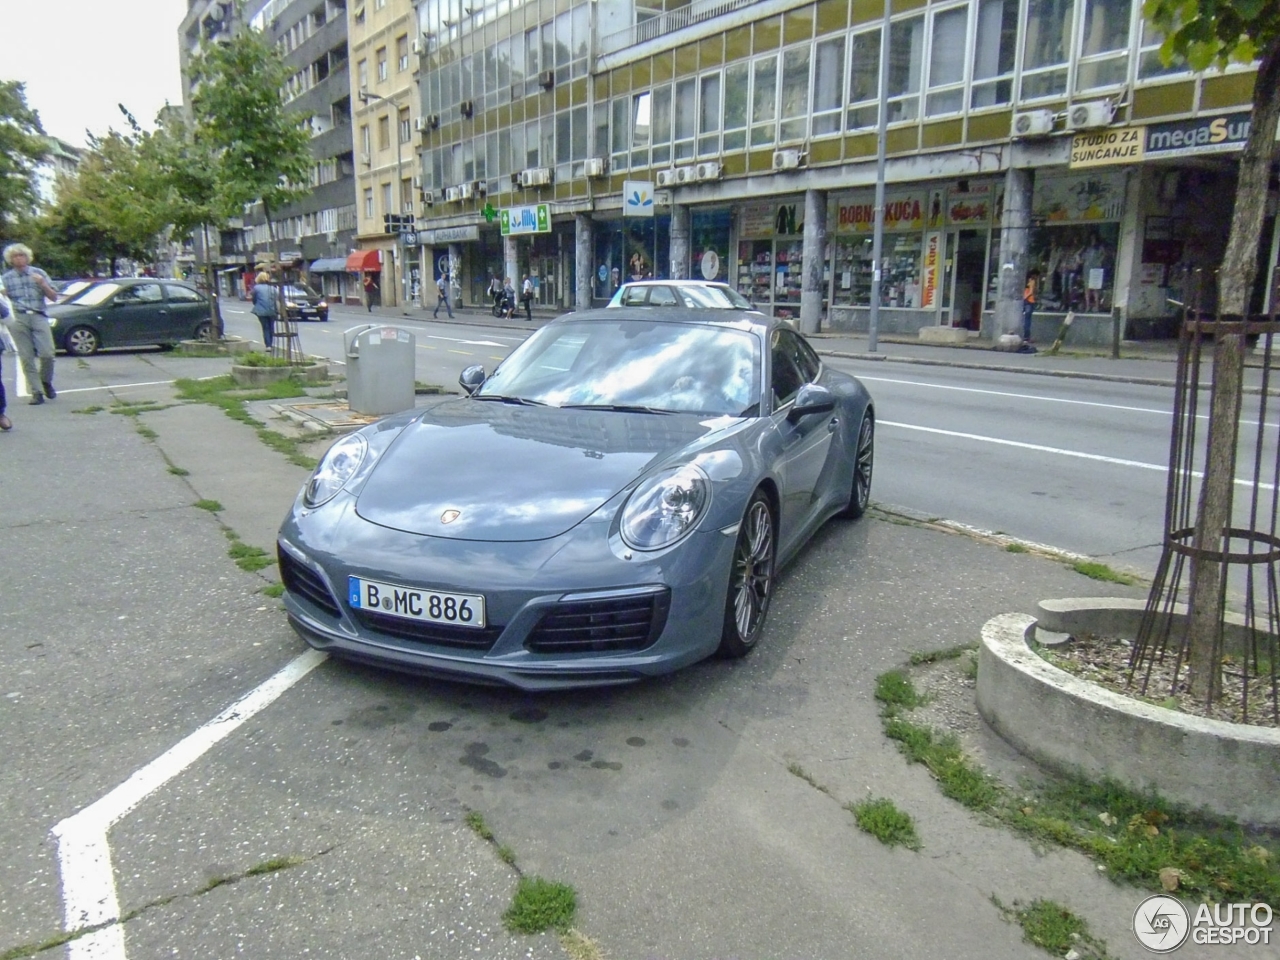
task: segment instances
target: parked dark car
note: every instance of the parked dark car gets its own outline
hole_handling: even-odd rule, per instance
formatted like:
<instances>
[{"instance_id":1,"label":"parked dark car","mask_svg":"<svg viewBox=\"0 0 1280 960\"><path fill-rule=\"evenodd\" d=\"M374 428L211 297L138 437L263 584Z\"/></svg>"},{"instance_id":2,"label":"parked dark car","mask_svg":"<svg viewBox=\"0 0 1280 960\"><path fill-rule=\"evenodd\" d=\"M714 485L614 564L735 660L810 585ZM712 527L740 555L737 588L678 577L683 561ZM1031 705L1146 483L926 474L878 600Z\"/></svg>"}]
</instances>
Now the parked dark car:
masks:
<instances>
[{"instance_id":1,"label":"parked dark car","mask_svg":"<svg viewBox=\"0 0 1280 960\"><path fill-rule=\"evenodd\" d=\"M209 299L189 284L181 281L143 277L102 280L82 290L70 300L49 307L48 312L56 343L70 354L88 356L103 348L148 345L171 346L184 339L208 339L211 328L211 308Z\"/></svg>"},{"instance_id":2,"label":"parked dark car","mask_svg":"<svg viewBox=\"0 0 1280 960\"><path fill-rule=\"evenodd\" d=\"M329 320L329 305L324 297L308 286L294 283L285 285L283 289L288 319L296 321L315 321L324 322Z\"/></svg>"},{"instance_id":3,"label":"parked dark car","mask_svg":"<svg viewBox=\"0 0 1280 960\"><path fill-rule=\"evenodd\" d=\"M624 307L572 313L551 322L525 341L489 375L479 366L464 370L460 382L468 395L380 420L339 440L327 452L278 533L278 554L289 621L307 643L340 656L405 670L534 690L621 684L668 672L713 654L744 657L759 641L779 570L834 514L857 519L867 508L872 477L875 416L871 398L860 382L824 363L803 338L780 321L754 312Z\"/></svg>"}]
</instances>

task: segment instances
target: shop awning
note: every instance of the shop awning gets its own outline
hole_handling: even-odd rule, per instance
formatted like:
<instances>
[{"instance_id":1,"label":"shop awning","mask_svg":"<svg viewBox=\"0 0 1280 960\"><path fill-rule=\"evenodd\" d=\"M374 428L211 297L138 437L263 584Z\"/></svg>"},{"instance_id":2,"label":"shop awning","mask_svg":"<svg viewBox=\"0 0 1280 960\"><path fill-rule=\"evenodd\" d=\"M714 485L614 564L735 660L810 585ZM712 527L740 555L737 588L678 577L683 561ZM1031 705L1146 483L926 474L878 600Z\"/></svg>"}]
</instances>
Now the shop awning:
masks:
<instances>
[{"instance_id":1,"label":"shop awning","mask_svg":"<svg viewBox=\"0 0 1280 960\"><path fill-rule=\"evenodd\" d=\"M364 251L357 251L350 254L345 260L345 272L359 273L364 272L379 272L381 268L381 251L375 249Z\"/></svg>"},{"instance_id":2,"label":"shop awning","mask_svg":"<svg viewBox=\"0 0 1280 960\"><path fill-rule=\"evenodd\" d=\"M313 261L310 266L309 272L314 273L341 273L347 271L346 260L343 258L324 258Z\"/></svg>"}]
</instances>

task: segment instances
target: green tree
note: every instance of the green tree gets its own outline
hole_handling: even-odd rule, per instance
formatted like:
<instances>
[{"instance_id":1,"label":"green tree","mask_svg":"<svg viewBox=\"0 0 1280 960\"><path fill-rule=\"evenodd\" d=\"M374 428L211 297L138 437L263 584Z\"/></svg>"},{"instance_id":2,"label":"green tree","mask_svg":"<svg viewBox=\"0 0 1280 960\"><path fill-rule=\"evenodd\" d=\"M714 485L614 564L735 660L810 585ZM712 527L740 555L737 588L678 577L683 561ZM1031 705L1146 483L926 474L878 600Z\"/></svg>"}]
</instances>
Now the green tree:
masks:
<instances>
[{"instance_id":1,"label":"green tree","mask_svg":"<svg viewBox=\"0 0 1280 960\"><path fill-rule=\"evenodd\" d=\"M1218 280L1220 314L1229 319L1245 319L1257 271L1257 260L1280 111L1280 4L1275 0L1145 0L1144 15L1165 37L1161 52L1166 64L1179 57L1195 70L1257 61L1250 134L1241 158L1228 243ZM1231 522L1237 425L1240 409L1245 336L1241 333L1215 336L1213 373L1214 387L1209 423L1205 469L1197 510L1195 545L1204 550L1222 551L1227 543L1224 534ZM1191 571L1190 681L1192 691L1212 701L1221 691L1221 669L1213 660L1213 638L1223 613L1220 565L1208 561L1195 564Z\"/></svg>"},{"instance_id":2,"label":"green tree","mask_svg":"<svg viewBox=\"0 0 1280 960\"><path fill-rule=\"evenodd\" d=\"M38 196L35 186L35 166L48 154L38 113L27 105L24 84L16 81L0 81L0 236L15 237L16 220L24 216L31 216L38 207Z\"/></svg>"}]
</instances>

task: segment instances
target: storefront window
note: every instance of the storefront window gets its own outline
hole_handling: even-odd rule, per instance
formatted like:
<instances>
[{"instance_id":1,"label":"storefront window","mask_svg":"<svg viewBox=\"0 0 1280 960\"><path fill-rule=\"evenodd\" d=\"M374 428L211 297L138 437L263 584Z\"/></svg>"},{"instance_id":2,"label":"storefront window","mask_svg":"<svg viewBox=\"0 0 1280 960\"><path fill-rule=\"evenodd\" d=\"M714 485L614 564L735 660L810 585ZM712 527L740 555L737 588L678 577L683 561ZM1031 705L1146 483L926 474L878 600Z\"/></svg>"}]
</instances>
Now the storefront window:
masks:
<instances>
[{"instance_id":1,"label":"storefront window","mask_svg":"<svg viewBox=\"0 0 1280 960\"><path fill-rule=\"evenodd\" d=\"M974 46L973 77L970 106L974 108L994 106L1010 102L1012 94L1012 75L1015 61L1018 17L1018 4L1013 0L981 0L978 13L977 32Z\"/></svg>"},{"instance_id":2,"label":"storefront window","mask_svg":"<svg viewBox=\"0 0 1280 960\"><path fill-rule=\"evenodd\" d=\"M691 235L691 279L724 282L728 282L729 246L731 226L730 210L692 212L690 219Z\"/></svg>"},{"instance_id":3,"label":"storefront window","mask_svg":"<svg viewBox=\"0 0 1280 960\"><path fill-rule=\"evenodd\" d=\"M1046 225L1032 230L1028 255L1029 268L1034 267L1042 273L1040 309L1053 312L1108 313L1113 308L1114 270L1119 231L1118 222L1092 224Z\"/></svg>"}]
</instances>

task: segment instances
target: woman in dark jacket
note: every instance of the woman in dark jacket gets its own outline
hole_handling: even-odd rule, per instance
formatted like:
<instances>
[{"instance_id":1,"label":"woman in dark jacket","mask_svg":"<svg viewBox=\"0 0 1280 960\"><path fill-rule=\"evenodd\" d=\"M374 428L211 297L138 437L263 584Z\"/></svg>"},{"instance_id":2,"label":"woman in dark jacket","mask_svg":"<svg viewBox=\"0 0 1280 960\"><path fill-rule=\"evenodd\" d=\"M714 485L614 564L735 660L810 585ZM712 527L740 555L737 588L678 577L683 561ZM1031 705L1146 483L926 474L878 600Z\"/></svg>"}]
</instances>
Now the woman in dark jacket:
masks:
<instances>
[{"instance_id":1,"label":"woman in dark jacket","mask_svg":"<svg viewBox=\"0 0 1280 960\"><path fill-rule=\"evenodd\" d=\"M260 319L265 347L268 351L272 348L274 326L278 313L276 286L271 281L270 274L263 270L256 277L252 295L253 303L250 311Z\"/></svg>"}]
</instances>

